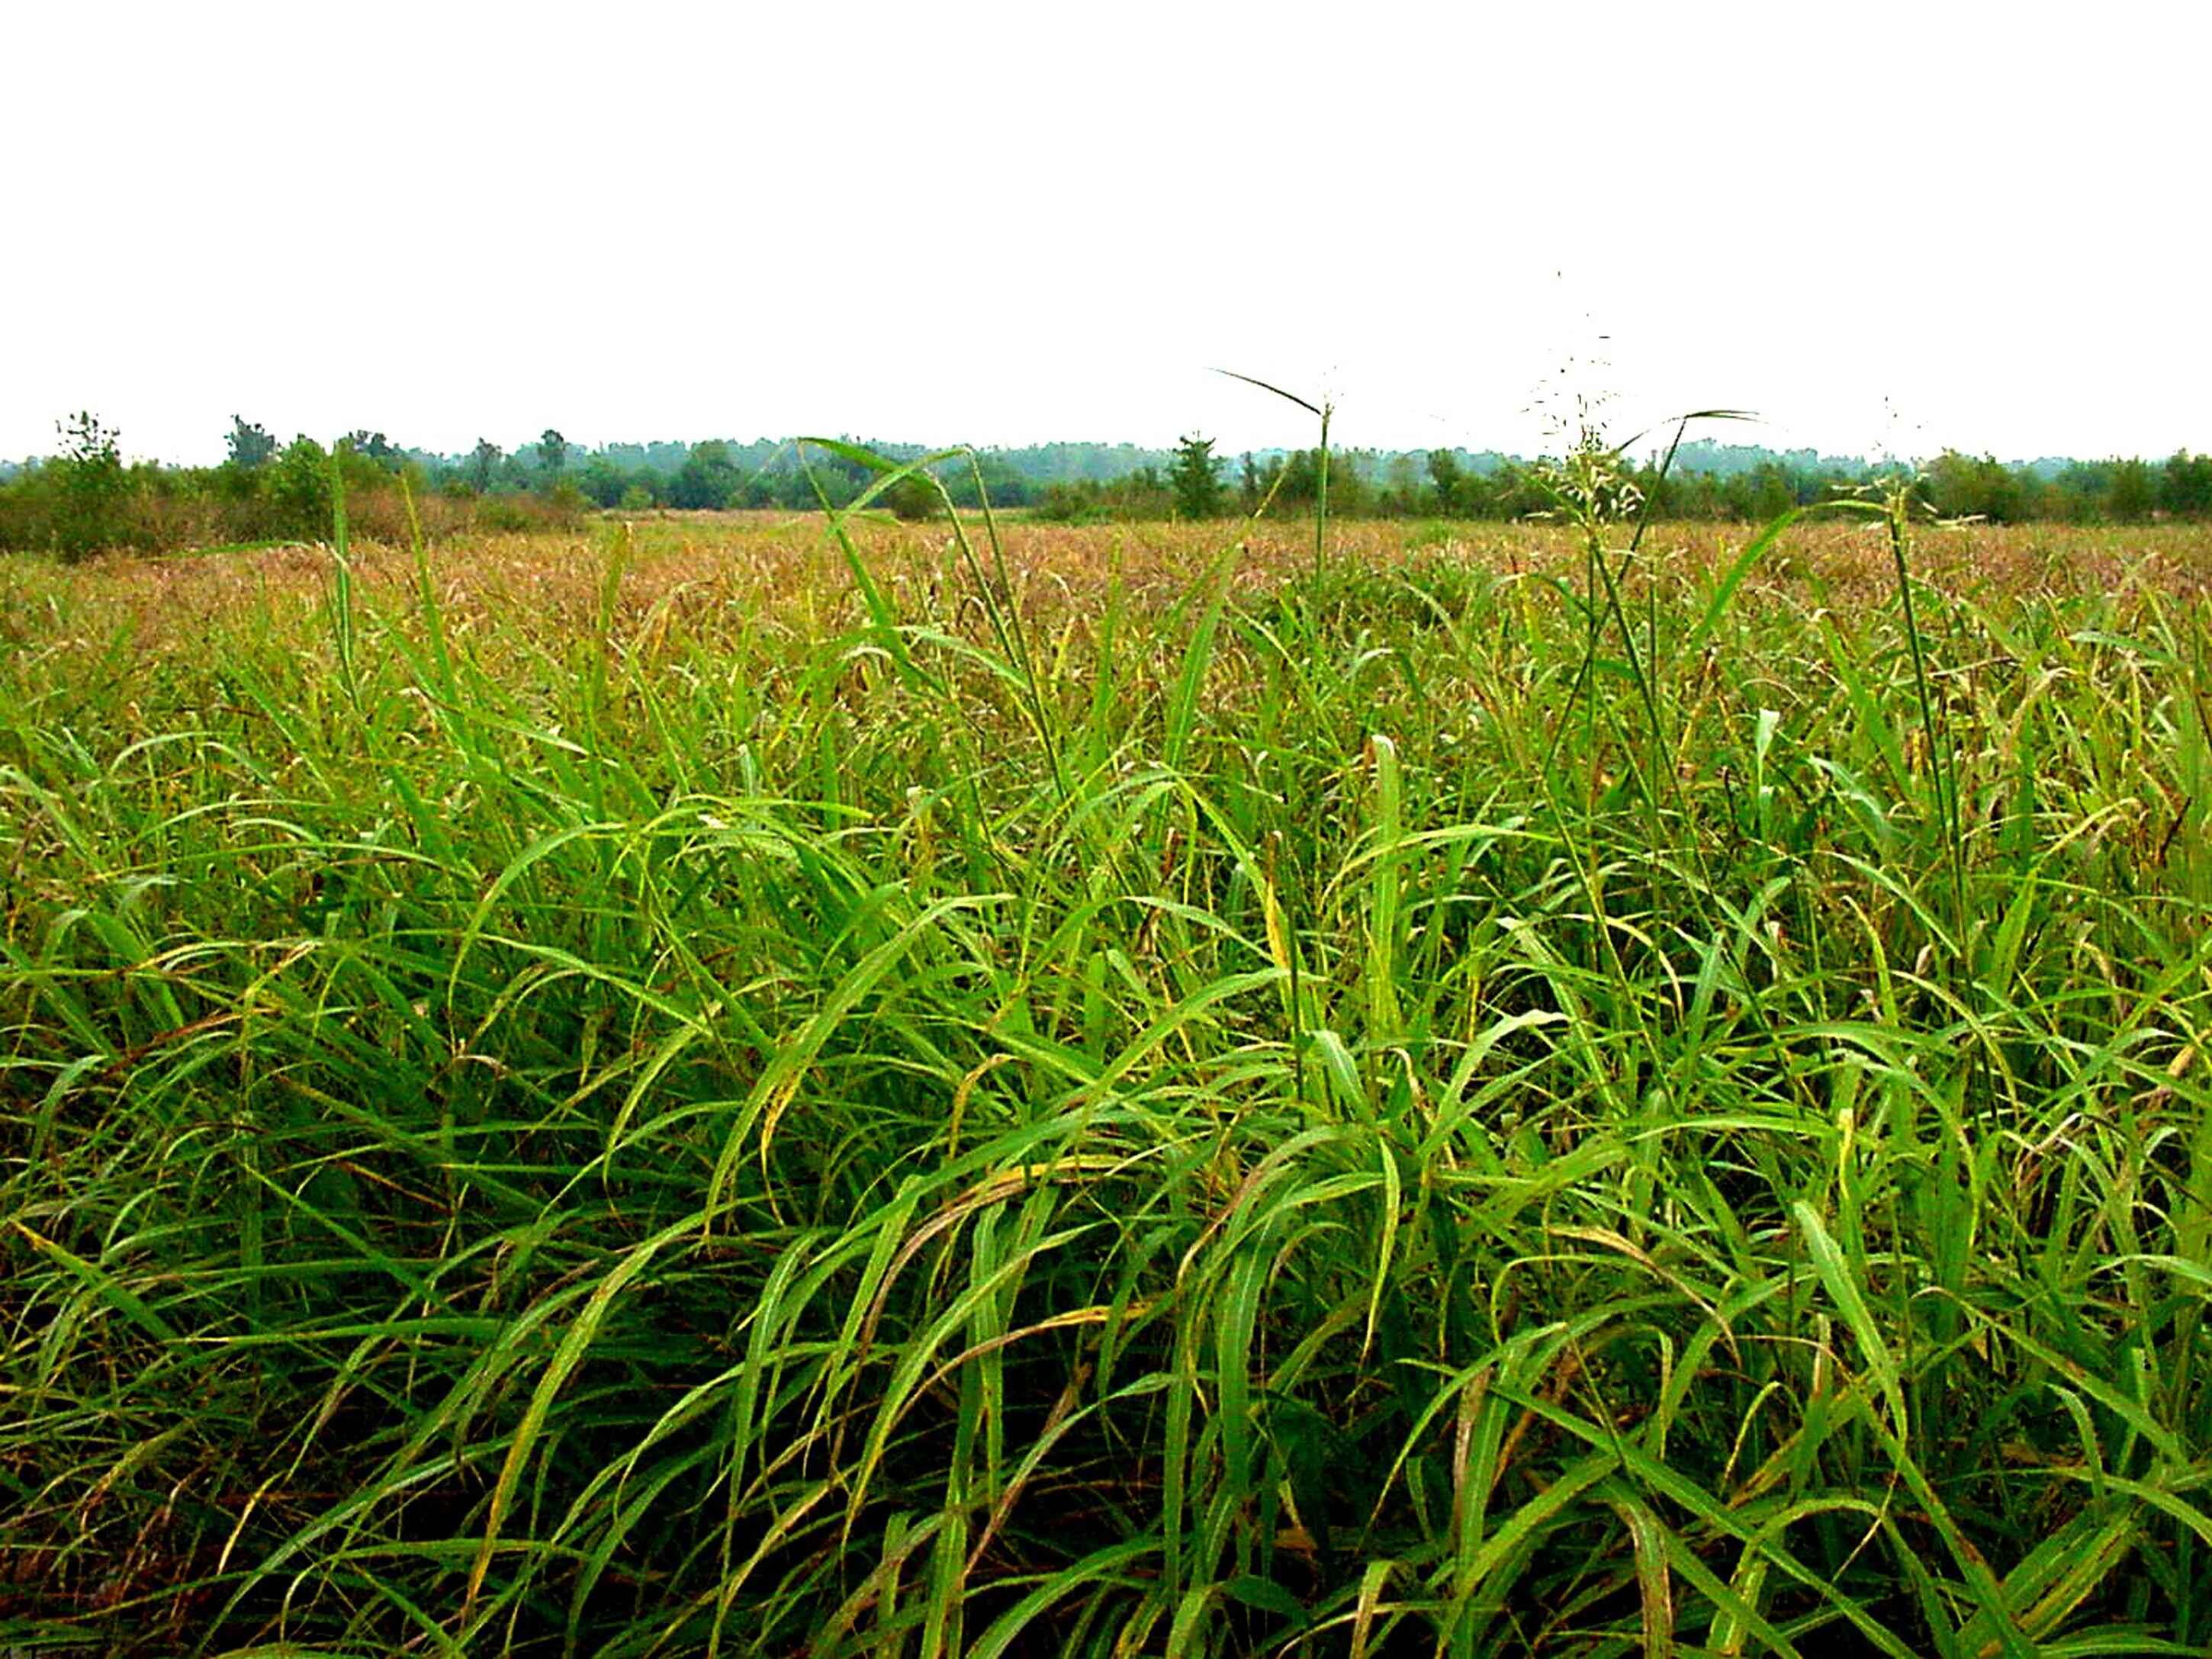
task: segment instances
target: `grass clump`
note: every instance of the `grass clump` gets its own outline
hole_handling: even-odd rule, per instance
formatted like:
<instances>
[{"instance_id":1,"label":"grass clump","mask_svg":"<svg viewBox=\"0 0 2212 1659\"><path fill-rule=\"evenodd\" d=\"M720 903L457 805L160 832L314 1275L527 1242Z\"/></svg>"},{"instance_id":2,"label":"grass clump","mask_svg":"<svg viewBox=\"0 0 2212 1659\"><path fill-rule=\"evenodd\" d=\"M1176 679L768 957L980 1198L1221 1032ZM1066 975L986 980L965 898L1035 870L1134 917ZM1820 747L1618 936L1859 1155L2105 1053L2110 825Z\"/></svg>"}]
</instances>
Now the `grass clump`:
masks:
<instances>
[{"instance_id":1,"label":"grass clump","mask_svg":"<svg viewBox=\"0 0 2212 1659\"><path fill-rule=\"evenodd\" d=\"M0 1348L0 1640L32 1651L625 1656L753 1653L2181 1654L2212 1640L2204 1299L2212 1278L2203 619L2172 582L1976 581L1974 542L1930 581L1901 503L1865 529L1802 526L1707 556L1589 514L1576 538L1441 549L1390 574L1340 525L1333 553L1108 542L1089 573L986 524L727 545L540 541L477 563L347 550L319 599L264 575L176 638L129 612L128 570L14 574L0 691L0 1183L7 1220ZM1772 580L1774 546L1827 576Z\"/></svg>"}]
</instances>

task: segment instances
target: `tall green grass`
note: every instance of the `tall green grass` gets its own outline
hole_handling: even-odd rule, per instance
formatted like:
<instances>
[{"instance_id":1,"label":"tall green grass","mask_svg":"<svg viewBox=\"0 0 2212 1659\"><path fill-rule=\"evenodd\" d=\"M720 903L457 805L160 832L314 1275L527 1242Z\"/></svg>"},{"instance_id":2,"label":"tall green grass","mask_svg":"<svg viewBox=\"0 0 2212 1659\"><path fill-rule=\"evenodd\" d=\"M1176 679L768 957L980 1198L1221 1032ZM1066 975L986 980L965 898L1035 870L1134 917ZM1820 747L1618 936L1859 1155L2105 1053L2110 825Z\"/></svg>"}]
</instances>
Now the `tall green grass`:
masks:
<instances>
[{"instance_id":1,"label":"tall green grass","mask_svg":"<svg viewBox=\"0 0 2212 1659\"><path fill-rule=\"evenodd\" d=\"M411 593L377 602L339 555L318 632L250 611L180 655L89 641L58 586L0 670L0 1641L14 1650L316 1655L2185 1654L2212 1643L2212 1406L2203 1313L2212 1276L2203 622L2155 590L2020 595L1922 583L1901 502L1868 531L1899 581L1887 604L1839 605L1764 573L1785 526L1720 569L1678 569L1597 512L1581 586L1431 558L1401 573L1331 564L1232 599L1233 538L1177 603L1125 592L1070 610L986 527L949 530L935 587L882 580L863 515L836 518L845 574L786 606L638 615L613 542L589 629L456 626L427 560Z\"/></svg>"}]
</instances>

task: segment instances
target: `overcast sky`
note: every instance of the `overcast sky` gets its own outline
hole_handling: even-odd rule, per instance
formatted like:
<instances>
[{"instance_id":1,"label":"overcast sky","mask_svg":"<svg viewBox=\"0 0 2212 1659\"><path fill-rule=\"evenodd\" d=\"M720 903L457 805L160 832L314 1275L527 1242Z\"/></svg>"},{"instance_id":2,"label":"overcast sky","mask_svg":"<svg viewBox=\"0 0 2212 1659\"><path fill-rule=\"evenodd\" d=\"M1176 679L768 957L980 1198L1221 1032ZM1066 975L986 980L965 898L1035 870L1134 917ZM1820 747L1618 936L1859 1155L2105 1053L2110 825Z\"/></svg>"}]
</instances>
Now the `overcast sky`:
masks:
<instances>
[{"instance_id":1,"label":"overcast sky","mask_svg":"<svg viewBox=\"0 0 2212 1659\"><path fill-rule=\"evenodd\" d=\"M234 410L285 436L366 428L446 452L561 428L573 441L828 433L983 444L1096 438L1162 444L1195 427L1231 450L1311 441L1297 410L1207 372L1220 364L1338 402L1338 436L1354 446L1531 448L1588 398L1622 431L1698 406L1756 409L1765 423L1715 435L1856 453L2152 453L2212 447L2210 8L2202 4L1328 5L827 5L112 4L21 0L6 23L0 455L49 451L58 416L89 406L139 455L213 460Z\"/></svg>"}]
</instances>

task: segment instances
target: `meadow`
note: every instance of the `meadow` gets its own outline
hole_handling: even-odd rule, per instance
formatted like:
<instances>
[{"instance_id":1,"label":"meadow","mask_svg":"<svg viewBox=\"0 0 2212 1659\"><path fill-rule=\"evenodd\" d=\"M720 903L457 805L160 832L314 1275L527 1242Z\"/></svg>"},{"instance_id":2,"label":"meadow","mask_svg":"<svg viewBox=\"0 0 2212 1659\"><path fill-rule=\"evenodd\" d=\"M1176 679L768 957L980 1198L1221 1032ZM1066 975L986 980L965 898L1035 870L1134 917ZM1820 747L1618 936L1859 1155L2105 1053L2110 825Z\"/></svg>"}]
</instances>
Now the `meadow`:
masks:
<instances>
[{"instance_id":1,"label":"meadow","mask_svg":"<svg viewBox=\"0 0 2212 1659\"><path fill-rule=\"evenodd\" d=\"M1890 501L1750 528L1615 523L1594 488L1550 526L1252 523L1085 527L757 514L601 520L580 531L0 568L0 1650L241 1656L1146 1655L2186 1655L2212 1644L2212 842L2205 611L2212 527L1942 526Z\"/></svg>"}]
</instances>

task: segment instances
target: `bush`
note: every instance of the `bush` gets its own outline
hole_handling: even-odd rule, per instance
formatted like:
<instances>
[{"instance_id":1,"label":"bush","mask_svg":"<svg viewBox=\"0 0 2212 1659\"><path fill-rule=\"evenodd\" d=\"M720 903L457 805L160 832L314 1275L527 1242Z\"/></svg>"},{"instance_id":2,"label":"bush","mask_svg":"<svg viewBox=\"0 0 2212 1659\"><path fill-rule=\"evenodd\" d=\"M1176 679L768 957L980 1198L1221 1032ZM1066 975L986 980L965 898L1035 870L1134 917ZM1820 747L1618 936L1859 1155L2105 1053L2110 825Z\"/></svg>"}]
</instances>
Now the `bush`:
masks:
<instances>
[{"instance_id":1,"label":"bush","mask_svg":"<svg viewBox=\"0 0 2212 1659\"><path fill-rule=\"evenodd\" d=\"M120 457L118 432L104 427L88 410L74 416L58 428L64 439L64 453L45 469L52 485L51 533L53 546L66 557L79 557L102 548L120 544L125 538L124 509L131 483Z\"/></svg>"},{"instance_id":2,"label":"bush","mask_svg":"<svg viewBox=\"0 0 2212 1659\"><path fill-rule=\"evenodd\" d=\"M334 512L334 497L329 454L315 440L301 434L260 471L261 495L267 508L265 533L318 540L331 535Z\"/></svg>"},{"instance_id":3,"label":"bush","mask_svg":"<svg viewBox=\"0 0 2212 1659\"><path fill-rule=\"evenodd\" d=\"M921 522L934 517L941 509L942 503L936 489L927 480L917 476L908 476L890 485L878 499L899 520L905 522Z\"/></svg>"},{"instance_id":4,"label":"bush","mask_svg":"<svg viewBox=\"0 0 2212 1659\"><path fill-rule=\"evenodd\" d=\"M554 484L543 497L546 514L553 523L563 529L574 528L581 523L591 506L583 491L575 484L564 479Z\"/></svg>"},{"instance_id":5,"label":"bush","mask_svg":"<svg viewBox=\"0 0 2212 1659\"><path fill-rule=\"evenodd\" d=\"M575 529L581 523L589 503L575 486L562 483L543 495L486 495L475 501L472 515L473 527L479 532L492 533L523 533L533 531Z\"/></svg>"}]
</instances>

